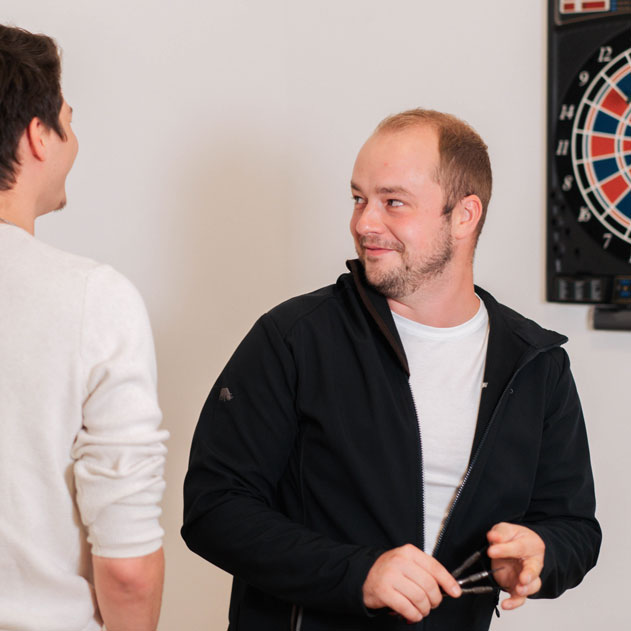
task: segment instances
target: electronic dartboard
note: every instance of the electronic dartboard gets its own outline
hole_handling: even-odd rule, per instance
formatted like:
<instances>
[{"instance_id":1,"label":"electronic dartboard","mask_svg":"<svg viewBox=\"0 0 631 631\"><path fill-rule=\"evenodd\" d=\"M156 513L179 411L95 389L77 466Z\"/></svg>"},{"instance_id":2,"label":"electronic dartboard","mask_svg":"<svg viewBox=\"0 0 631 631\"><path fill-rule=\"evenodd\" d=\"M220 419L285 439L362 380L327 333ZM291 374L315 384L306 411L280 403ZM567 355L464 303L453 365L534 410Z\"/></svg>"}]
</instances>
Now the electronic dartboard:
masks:
<instances>
[{"instance_id":1,"label":"electronic dartboard","mask_svg":"<svg viewBox=\"0 0 631 631\"><path fill-rule=\"evenodd\" d=\"M549 0L548 215L547 246L547 299L555 302L596 304L595 323L596 328L627 328L622 322L628 320L631 329L631 0Z\"/></svg>"}]
</instances>

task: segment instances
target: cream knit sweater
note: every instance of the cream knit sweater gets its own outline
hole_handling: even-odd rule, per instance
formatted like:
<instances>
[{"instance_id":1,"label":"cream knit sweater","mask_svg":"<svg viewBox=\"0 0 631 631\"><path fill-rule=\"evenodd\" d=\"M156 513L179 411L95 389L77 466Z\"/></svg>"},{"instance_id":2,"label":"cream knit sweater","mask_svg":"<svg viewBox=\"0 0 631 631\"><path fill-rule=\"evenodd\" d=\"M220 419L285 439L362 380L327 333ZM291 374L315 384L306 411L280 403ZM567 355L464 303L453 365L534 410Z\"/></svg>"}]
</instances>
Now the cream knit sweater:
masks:
<instances>
[{"instance_id":1,"label":"cream knit sweater","mask_svg":"<svg viewBox=\"0 0 631 631\"><path fill-rule=\"evenodd\" d=\"M159 430L161 415L156 398L156 369L150 326L142 300L132 285L112 268L49 247L17 227L0 223L0 631L91 631L101 627L91 582L90 552L104 557L129 557L149 554L160 547L163 533L158 521L162 492L166 432Z\"/></svg>"}]
</instances>

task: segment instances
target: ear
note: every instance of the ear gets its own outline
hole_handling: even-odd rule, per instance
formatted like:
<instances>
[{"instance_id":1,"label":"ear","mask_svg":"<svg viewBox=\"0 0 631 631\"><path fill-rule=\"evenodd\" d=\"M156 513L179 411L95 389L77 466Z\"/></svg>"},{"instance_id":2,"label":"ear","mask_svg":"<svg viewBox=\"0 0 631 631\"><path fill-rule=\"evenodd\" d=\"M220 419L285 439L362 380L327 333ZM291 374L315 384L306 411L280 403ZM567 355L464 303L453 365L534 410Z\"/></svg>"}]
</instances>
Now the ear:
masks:
<instances>
[{"instance_id":1,"label":"ear","mask_svg":"<svg viewBox=\"0 0 631 631\"><path fill-rule=\"evenodd\" d=\"M47 145L50 131L42 122L39 118L34 117L30 122L25 131L26 140L28 144L28 148L35 159L41 161L45 160L47 153Z\"/></svg>"},{"instance_id":2,"label":"ear","mask_svg":"<svg viewBox=\"0 0 631 631\"><path fill-rule=\"evenodd\" d=\"M482 215L482 203L480 199L477 195L470 195L463 198L454 208L452 212L452 234L455 239L464 239L475 234L479 222Z\"/></svg>"}]
</instances>

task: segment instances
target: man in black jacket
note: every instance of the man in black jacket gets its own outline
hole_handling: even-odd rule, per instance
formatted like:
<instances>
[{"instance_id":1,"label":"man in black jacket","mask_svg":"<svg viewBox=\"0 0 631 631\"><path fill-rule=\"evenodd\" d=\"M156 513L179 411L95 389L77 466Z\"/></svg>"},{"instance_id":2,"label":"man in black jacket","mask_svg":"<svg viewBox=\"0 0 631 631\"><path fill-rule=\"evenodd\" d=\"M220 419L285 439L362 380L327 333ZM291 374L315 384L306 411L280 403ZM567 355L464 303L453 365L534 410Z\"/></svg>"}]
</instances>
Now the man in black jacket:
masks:
<instances>
[{"instance_id":1,"label":"man in black jacket","mask_svg":"<svg viewBox=\"0 0 631 631\"><path fill-rule=\"evenodd\" d=\"M491 194L491 171L485 144L469 126L452 116L426 110L410 110L384 120L359 152L351 182L355 206L350 225L359 257L333 286L287 301L260 318L238 348L211 391L196 428L185 486L185 519L182 533L190 549L234 575L229 628L233 631L407 629L410 622L425 630L487 630L501 588L508 592L503 609L519 607L528 596L554 597L579 583L596 561L600 542L585 427L562 336L542 328L500 304L473 283L472 259ZM494 582L479 593L464 592L450 573L475 550L482 550L480 569L492 569Z\"/></svg>"}]
</instances>

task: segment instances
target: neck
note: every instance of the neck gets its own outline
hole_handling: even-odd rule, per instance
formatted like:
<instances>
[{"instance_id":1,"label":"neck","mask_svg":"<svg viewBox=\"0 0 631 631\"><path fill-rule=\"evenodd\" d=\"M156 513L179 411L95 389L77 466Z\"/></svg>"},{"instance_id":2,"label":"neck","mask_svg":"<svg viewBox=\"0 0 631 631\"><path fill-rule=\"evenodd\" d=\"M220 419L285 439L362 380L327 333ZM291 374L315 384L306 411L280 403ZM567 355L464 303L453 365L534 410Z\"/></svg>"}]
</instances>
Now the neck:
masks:
<instances>
[{"instance_id":1,"label":"neck","mask_svg":"<svg viewBox=\"0 0 631 631\"><path fill-rule=\"evenodd\" d=\"M406 318L428 326L439 327L443 328L457 326L471 319L478 311L480 302L474 290L472 269L469 268L466 273L452 274L449 269L444 271L441 275L425 283L411 295L396 299L388 297L388 303L392 311Z\"/></svg>"},{"instance_id":2,"label":"neck","mask_svg":"<svg viewBox=\"0 0 631 631\"><path fill-rule=\"evenodd\" d=\"M4 222L12 224L23 229L33 235L34 231L35 212L30 212L33 205L21 199L14 189L0 193L0 217Z\"/></svg>"}]
</instances>

